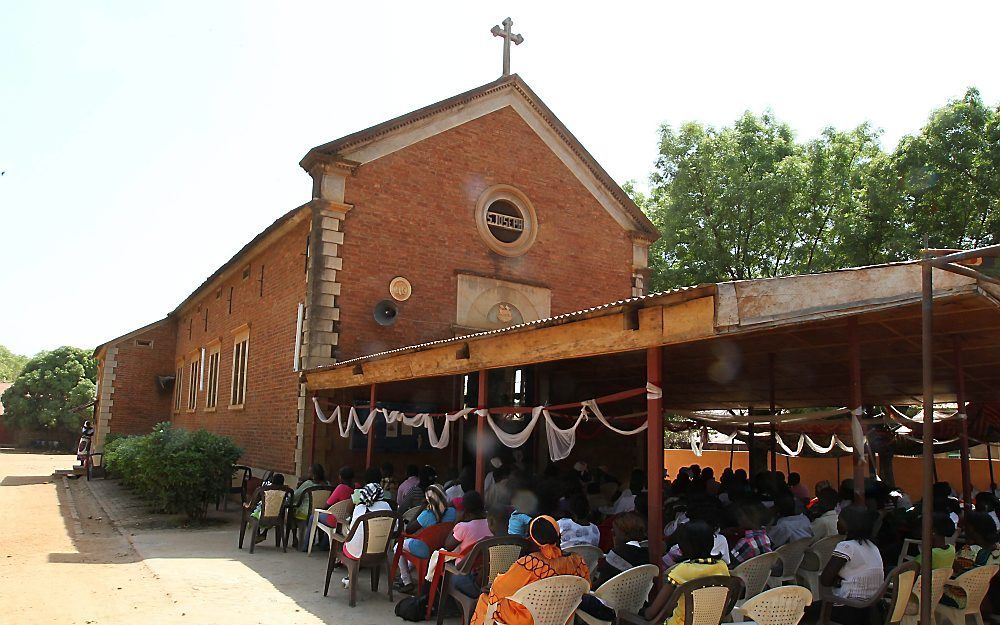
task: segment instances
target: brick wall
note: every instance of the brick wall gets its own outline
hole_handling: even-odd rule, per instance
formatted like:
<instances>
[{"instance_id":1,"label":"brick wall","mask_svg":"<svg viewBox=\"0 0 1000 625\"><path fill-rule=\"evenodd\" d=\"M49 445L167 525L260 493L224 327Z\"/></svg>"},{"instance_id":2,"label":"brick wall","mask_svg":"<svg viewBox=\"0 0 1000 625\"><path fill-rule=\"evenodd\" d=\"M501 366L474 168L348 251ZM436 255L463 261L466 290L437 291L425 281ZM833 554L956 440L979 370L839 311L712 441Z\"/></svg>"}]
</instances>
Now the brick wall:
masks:
<instances>
[{"instance_id":1,"label":"brick wall","mask_svg":"<svg viewBox=\"0 0 1000 625\"><path fill-rule=\"evenodd\" d=\"M173 415L173 422L180 427L201 428L230 437L245 450L241 463L294 474L298 388L298 374L293 371L293 361L297 306L305 297L305 251L310 222L305 218L279 239L237 267L233 275L185 306L177 322L177 342L174 357L186 365L181 387L182 409ZM220 346L218 405L214 411L206 409L208 370L205 371L205 388L198 391L195 411L187 410L191 358L217 339ZM246 399L243 409L229 409L235 331L247 325L249 329ZM243 279L243 268L249 264L249 275ZM264 268L263 292L260 281L262 264ZM230 311L230 288L232 292L232 306Z\"/></svg>"},{"instance_id":2,"label":"brick wall","mask_svg":"<svg viewBox=\"0 0 1000 625\"><path fill-rule=\"evenodd\" d=\"M451 336L457 302L457 272L468 272L552 289L551 313L555 315L631 296L632 244L626 233L512 108L505 108L366 164L347 179L344 202L353 205L343 224L342 257L338 359L344 359L393 347ZM536 210L540 230L533 246L524 256L509 258L491 252L480 237L475 220L475 205L483 190L497 184L509 184L523 191ZM411 281L414 295L401 305L397 324L383 329L373 321L372 310L378 301L389 297L388 286L393 277L402 275Z\"/></svg>"},{"instance_id":3,"label":"brick wall","mask_svg":"<svg viewBox=\"0 0 1000 625\"><path fill-rule=\"evenodd\" d=\"M109 346L117 348L114 371L110 427L110 432L124 434L147 434L157 422L169 420L171 403L171 391L160 391L156 376L172 376L175 350L175 330L173 322L168 320L146 331Z\"/></svg>"}]
</instances>

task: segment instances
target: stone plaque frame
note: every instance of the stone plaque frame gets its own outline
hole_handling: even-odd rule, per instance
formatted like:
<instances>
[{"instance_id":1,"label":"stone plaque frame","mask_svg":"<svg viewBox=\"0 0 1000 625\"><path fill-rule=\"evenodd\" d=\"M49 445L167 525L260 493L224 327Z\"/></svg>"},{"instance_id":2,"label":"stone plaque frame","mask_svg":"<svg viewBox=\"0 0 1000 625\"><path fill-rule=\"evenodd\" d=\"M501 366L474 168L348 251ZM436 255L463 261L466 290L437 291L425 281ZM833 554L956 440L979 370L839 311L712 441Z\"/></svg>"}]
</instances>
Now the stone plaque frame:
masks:
<instances>
[{"instance_id":1,"label":"stone plaque frame","mask_svg":"<svg viewBox=\"0 0 1000 625\"><path fill-rule=\"evenodd\" d=\"M510 185L494 185L483 192L477 202L475 215L477 228L483 240L492 251L501 255L511 257L521 256L527 252L534 243L539 229L536 214L533 206L524 193ZM513 205L521 214L522 235L514 242L504 242L495 237L490 230L487 214L490 205L499 200L503 200Z\"/></svg>"}]
</instances>

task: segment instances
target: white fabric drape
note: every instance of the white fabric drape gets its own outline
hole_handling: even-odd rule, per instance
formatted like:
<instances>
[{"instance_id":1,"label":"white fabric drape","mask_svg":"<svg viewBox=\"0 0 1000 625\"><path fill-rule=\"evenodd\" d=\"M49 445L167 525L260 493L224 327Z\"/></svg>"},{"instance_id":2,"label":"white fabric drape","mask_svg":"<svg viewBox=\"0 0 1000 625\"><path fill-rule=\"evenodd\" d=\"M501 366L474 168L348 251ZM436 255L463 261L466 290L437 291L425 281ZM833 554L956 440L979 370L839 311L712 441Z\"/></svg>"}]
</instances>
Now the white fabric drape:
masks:
<instances>
[{"instance_id":1,"label":"white fabric drape","mask_svg":"<svg viewBox=\"0 0 1000 625\"><path fill-rule=\"evenodd\" d=\"M804 446L805 436L800 434L796 449L793 451L788 447L786 445L780 435L776 436L775 438L778 445L786 454L792 457L796 457L802 453Z\"/></svg>"},{"instance_id":2,"label":"white fabric drape","mask_svg":"<svg viewBox=\"0 0 1000 625\"><path fill-rule=\"evenodd\" d=\"M640 427L632 430L623 430L615 427L606 419L595 400L588 400L583 402L583 406L601 422L607 428L619 434L628 436L637 434L644 431L648 428L648 421L643 423Z\"/></svg>"},{"instance_id":3,"label":"white fabric drape","mask_svg":"<svg viewBox=\"0 0 1000 625\"><path fill-rule=\"evenodd\" d=\"M521 446L528 441L544 409L543 405L532 409L532 415L530 420L523 430L516 433L508 433L501 429L494 420L492 416L487 415L487 422L494 432L502 444L509 448L515 448Z\"/></svg>"},{"instance_id":4,"label":"white fabric drape","mask_svg":"<svg viewBox=\"0 0 1000 625\"><path fill-rule=\"evenodd\" d=\"M572 426L566 429L559 429L551 418L547 410L543 410L543 414L546 422L546 435L551 461L557 461L567 458L575 445L575 439L577 427L586 417L587 408L582 408L579 416Z\"/></svg>"},{"instance_id":5,"label":"white fabric drape","mask_svg":"<svg viewBox=\"0 0 1000 625\"><path fill-rule=\"evenodd\" d=\"M813 452L821 454L830 453L836 445L837 436L832 434L829 446L825 447L819 446L809 435L804 435L804 440Z\"/></svg>"},{"instance_id":6,"label":"white fabric drape","mask_svg":"<svg viewBox=\"0 0 1000 625\"><path fill-rule=\"evenodd\" d=\"M375 421L375 417L383 410L378 408L369 410L368 414L363 422L358 417L356 409L352 407L351 412L354 416L354 421L361 433L367 435Z\"/></svg>"},{"instance_id":7,"label":"white fabric drape","mask_svg":"<svg viewBox=\"0 0 1000 625\"><path fill-rule=\"evenodd\" d=\"M646 393L647 399L652 400L659 399L663 397L662 388L650 382L647 382L646 389Z\"/></svg>"},{"instance_id":8,"label":"white fabric drape","mask_svg":"<svg viewBox=\"0 0 1000 625\"><path fill-rule=\"evenodd\" d=\"M867 463L867 459L864 452L865 446L865 436L860 422L860 418L863 413L863 409L859 407L852 412L851 421L851 430L854 450L858 457L857 460L862 463Z\"/></svg>"},{"instance_id":9,"label":"white fabric drape","mask_svg":"<svg viewBox=\"0 0 1000 625\"><path fill-rule=\"evenodd\" d=\"M839 447L847 452L853 452L853 447L847 445L841 441L837 435L832 436L829 446L825 447L820 446L808 435L800 434L799 439L794 450L788 447L779 435L775 438L779 447L789 456L795 457L801 454L806 444L814 453L826 454L832 451L835 447ZM745 431L735 431L726 440L722 440L719 444L731 444L739 437L748 437L749 433ZM770 436L769 432L762 433L755 433L755 437ZM698 453L694 446L694 442L692 440L692 450Z\"/></svg>"},{"instance_id":10,"label":"white fabric drape","mask_svg":"<svg viewBox=\"0 0 1000 625\"><path fill-rule=\"evenodd\" d=\"M548 411L542 405L532 409L532 416L528 423L521 431L514 433L509 433L501 429L494 420L492 416L487 415L487 421L501 443L510 448L518 448L527 442L538 423L539 419L544 419L546 440L548 444L550 459L554 461L562 460L569 456L575 444L576 431L579 425L586 417L587 409L583 407L579 416L571 427L562 430L556 425Z\"/></svg>"},{"instance_id":11,"label":"white fabric drape","mask_svg":"<svg viewBox=\"0 0 1000 625\"><path fill-rule=\"evenodd\" d=\"M352 406L347 417L346 425L343 421L341 409L340 405L336 406L332 414L328 417L324 414L317 399L314 396L313 401L317 417L322 423L330 423L336 420L341 437L347 437L351 429L353 423L357 420L357 414Z\"/></svg>"},{"instance_id":12,"label":"white fabric drape","mask_svg":"<svg viewBox=\"0 0 1000 625\"><path fill-rule=\"evenodd\" d=\"M717 423L731 426L736 425L745 425L752 420L756 424L772 423L785 424L822 420L832 416L851 413L850 409L844 408L796 414L790 413L783 413L775 415L744 415L724 414L720 411L711 412L666 408L665 412L688 418L711 423Z\"/></svg>"},{"instance_id":13,"label":"white fabric drape","mask_svg":"<svg viewBox=\"0 0 1000 625\"><path fill-rule=\"evenodd\" d=\"M427 435L428 441L433 448L440 449L446 448L450 442L451 423L466 417L477 409L471 408L466 408L453 413L444 415L442 429L440 435L435 430L435 420L429 413L420 413L412 416L408 416L398 411L387 412L383 409L379 409L385 416L386 422L390 424L399 421L408 426L416 428L425 428Z\"/></svg>"},{"instance_id":14,"label":"white fabric drape","mask_svg":"<svg viewBox=\"0 0 1000 625\"><path fill-rule=\"evenodd\" d=\"M434 418L425 413L408 416L398 411L390 411L383 408L377 408L370 410L363 422L358 415L355 407L350 407L345 421L341 406L336 406L329 416L325 415L317 399L314 396L313 401L317 417L321 422L326 424L336 421L341 438L348 437L352 428L356 427L362 434L367 435L371 429L377 416L381 414L388 425L398 421L408 426L416 428L422 427L426 429L428 440L432 447L439 449L447 447L450 442L450 429L453 422L465 417L476 409L471 408L463 409L455 413L444 415L443 428L440 435L435 431Z\"/></svg>"}]
</instances>

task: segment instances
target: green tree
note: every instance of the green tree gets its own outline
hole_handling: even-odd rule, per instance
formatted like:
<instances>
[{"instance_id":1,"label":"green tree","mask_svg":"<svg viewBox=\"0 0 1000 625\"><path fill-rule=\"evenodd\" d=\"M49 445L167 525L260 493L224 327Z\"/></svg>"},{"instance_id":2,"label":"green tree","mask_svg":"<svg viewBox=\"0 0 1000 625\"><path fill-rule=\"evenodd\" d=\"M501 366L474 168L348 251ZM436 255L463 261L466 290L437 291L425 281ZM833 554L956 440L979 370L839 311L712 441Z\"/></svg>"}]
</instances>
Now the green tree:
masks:
<instances>
[{"instance_id":1,"label":"green tree","mask_svg":"<svg viewBox=\"0 0 1000 625\"><path fill-rule=\"evenodd\" d=\"M905 138L891 155L879 146L879 132L866 123L846 132L827 127L815 140L797 143L789 127L768 112L760 116L747 112L731 126L718 129L691 122L676 130L666 125L660 128L660 149L648 197L627 188L663 235L650 249L653 290L700 283L808 273L916 258L926 233L934 247L972 248L1000 242L1000 110L986 106L974 88L963 97L934 112L920 133Z\"/></svg>"},{"instance_id":2,"label":"green tree","mask_svg":"<svg viewBox=\"0 0 1000 625\"><path fill-rule=\"evenodd\" d=\"M6 346L0 345L0 382L13 382L28 361L28 357L12 353Z\"/></svg>"},{"instance_id":3,"label":"green tree","mask_svg":"<svg viewBox=\"0 0 1000 625\"><path fill-rule=\"evenodd\" d=\"M25 429L73 430L79 427L85 413L83 409L96 398L96 361L88 351L72 347L61 347L50 352L42 352L30 359L20 374L0 398L4 406L6 423L14 427Z\"/></svg>"},{"instance_id":4,"label":"green tree","mask_svg":"<svg viewBox=\"0 0 1000 625\"><path fill-rule=\"evenodd\" d=\"M929 236L931 246L945 248L972 248L1000 243L1000 110L985 105L977 89L970 87L962 99L952 101L932 113L927 123L919 133L902 139L894 155L896 171L904 191L903 210L908 236L908 248L912 256L922 246L924 234Z\"/></svg>"},{"instance_id":5,"label":"green tree","mask_svg":"<svg viewBox=\"0 0 1000 625\"><path fill-rule=\"evenodd\" d=\"M818 139L805 144L797 143L790 128L769 113L759 116L747 112L731 127L716 129L689 122L676 131L666 125L660 129L660 153L653 176L650 198L637 197L664 235L651 250L654 289L721 280L737 280L825 270L850 262L878 262L889 256L894 206L881 181L890 167L878 144L878 135L865 124L847 133L827 128ZM845 249L842 240L857 238L857 248ZM859 234L858 223L865 226Z\"/></svg>"}]
</instances>

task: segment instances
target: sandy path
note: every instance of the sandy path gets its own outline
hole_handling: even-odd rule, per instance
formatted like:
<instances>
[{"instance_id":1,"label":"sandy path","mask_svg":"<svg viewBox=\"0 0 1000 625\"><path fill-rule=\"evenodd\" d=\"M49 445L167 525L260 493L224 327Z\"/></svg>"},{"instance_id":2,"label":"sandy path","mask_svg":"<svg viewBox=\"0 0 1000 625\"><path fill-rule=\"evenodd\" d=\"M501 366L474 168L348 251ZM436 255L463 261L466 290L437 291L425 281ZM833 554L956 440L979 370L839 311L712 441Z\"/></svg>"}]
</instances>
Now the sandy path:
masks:
<instances>
[{"instance_id":1,"label":"sandy path","mask_svg":"<svg viewBox=\"0 0 1000 625\"><path fill-rule=\"evenodd\" d=\"M24 624L99 624L136 622L138 614L147 623L174 622L172 617L178 613L172 597L165 593L153 572L137 558L127 541L106 521L92 499L70 497L61 478L50 477L54 469L70 467L74 456L0 453L0 581L0 622ZM80 521L72 519L71 510L75 506Z\"/></svg>"},{"instance_id":2,"label":"sandy path","mask_svg":"<svg viewBox=\"0 0 1000 625\"><path fill-rule=\"evenodd\" d=\"M321 587L326 560L325 551L308 558L303 553L277 551L269 541L253 554L236 549L236 523L207 530L128 528L128 540L113 526L86 481L69 482L68 490L62 478L51 478L52 471L70 467L74 456L0 453L0 625L69 624L177 624L216 625L227 623L282 625L359 625L400 623L386 597L384 576L378 596L368 590L368 572L363 573L357 609L347 607L347 594L336 581L329 597L322 597ZM114 481L93 483L106 505L119 506L129 503Z\"/></svg>"}]
</instances>

